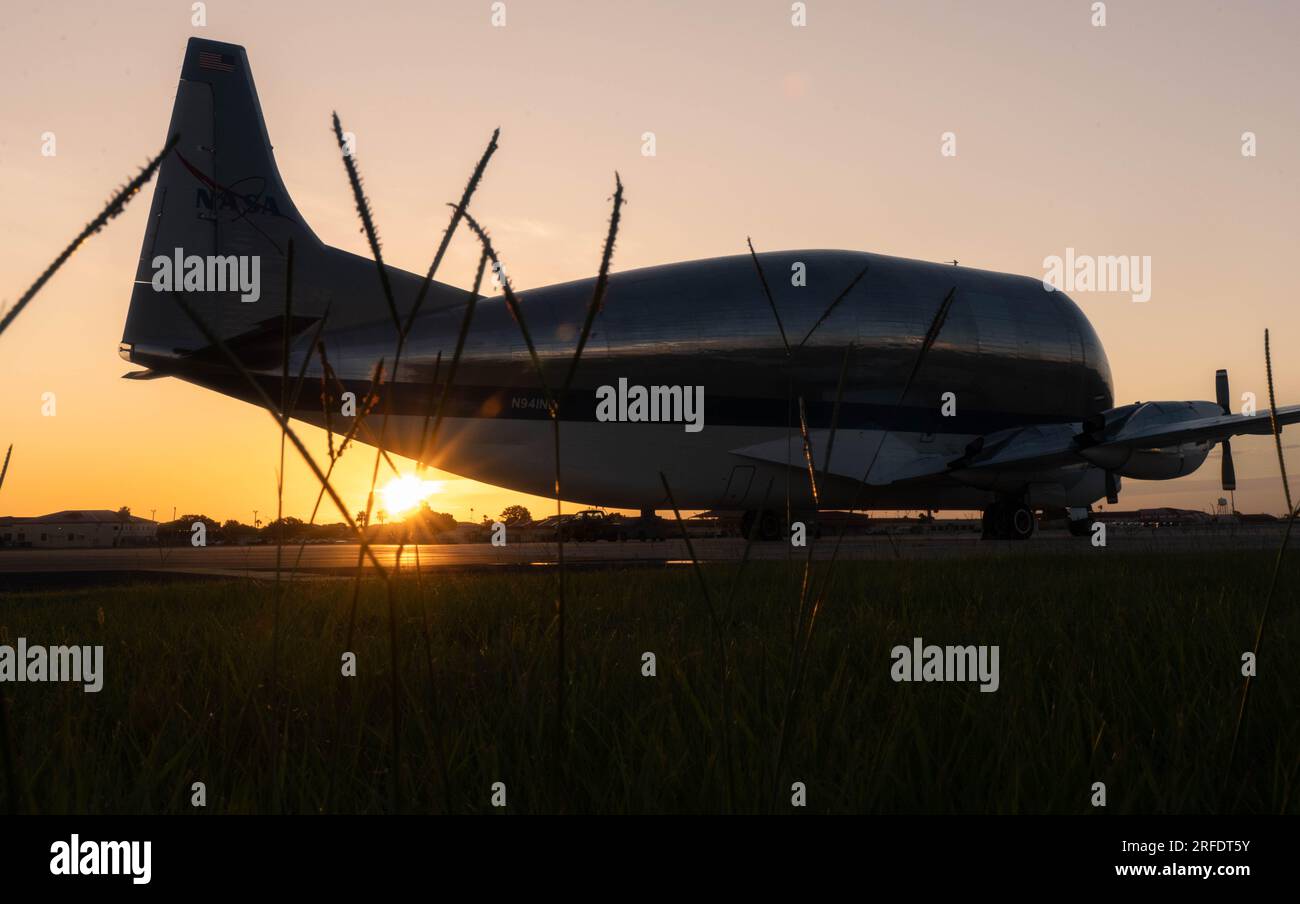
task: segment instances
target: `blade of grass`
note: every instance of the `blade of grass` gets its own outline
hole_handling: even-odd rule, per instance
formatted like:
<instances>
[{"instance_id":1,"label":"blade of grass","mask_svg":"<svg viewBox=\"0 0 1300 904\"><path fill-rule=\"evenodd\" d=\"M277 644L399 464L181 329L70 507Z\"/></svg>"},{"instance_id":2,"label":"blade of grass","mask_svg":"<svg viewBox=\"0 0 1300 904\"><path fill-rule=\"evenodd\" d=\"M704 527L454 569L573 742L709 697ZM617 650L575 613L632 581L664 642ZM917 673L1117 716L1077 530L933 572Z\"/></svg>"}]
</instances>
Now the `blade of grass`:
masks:
<instances>
[{"instance_id":1,"label":"blade of grass","mask_svg":"<svg viewBox=\"0 0 1300 904\"><path fill-rule=\"evenodd\" d=\"M243 376L262 406L278 424L282 419L277 411L277 407L261 384L247 369L240 360L212 330L192 306L187 303L180 293L171 292L172 298L211 345L217 347L235 370ZM296 433L286 424L285 429L291 442L312 471L317 480L322 484L352 531L357 534L365 552L378 572L386 577L386 571L378 561L365 538L358 529L341 498L329 482Z\"/></svg>"},{"instance_id":2,"label":"blade of grass","mask_svg":"<svg viewBox=\"0 0 1300 904\"><path fill-rule=\"evenodd\" d=\"M783 324L768 283L750 237L746 238L752 260L756 268L764 294L777 324L787 356L792 352Z\"/></svg>"},{"instance_id":3,"label":"blade of grass","mask_svg":"<svg viewBox=\"0 0 1300 904\"><path fill-rule=\"evenodd\" d=\"M794 670L790 691L791 695L797 695L805 672L806 650L810 648L811 640L817 617L830 587L842 542L847 531L849 520L860 504L862 493L866 486L888 432L886 431L876 448L856 489L853 502L838 535L808 616L808 625L801 642L803 652L798 653L799 661ZM955 296L956 287L952 287L936 312L924 337L908 377L900 393L897 405L903 404L920 369L939 335ZM778 746L779 756L784 753L789 726L788 720L782 727L782 739ZM801 596L807 589L806 582Z\"/></svg>"},{"instance_id":4,"label":"blade of grass","mask_svg":"<svg viewBox=\"0 0 1300 904\"><path fill-rule=\"evenodd\" d=\"M485 250L481 252L471 291L462 320L447 377L438 400L431 431L425 440L424 435L429 419L427 415L422 429L421 456L422 460L431 455L431 449L435 448L441 425L445 415L446 404L455 382L466 341L477 303L480 297L479 293L488 258Z\"/></svg>"},{"instance_id":5,"label":"blade of grass","mask_svg":"<svg viewBox=\"0 0 1300 904\"><path fill-rule=\"evenodd\" d=\"M1287 523L1274 565L1255 637L1253 648L1253 661L1258 662L1264 636L1264 631L1284 556L1296 517L1300 514L1300 505L1293 508L1281 439L1281 427L1277 421L1269 333L1266 328L1265 333L1265 347L1266 369L1270 408L1270 420L1279 462L1280 471L1288 512ZM1240 735L1246 719L1253 675L1245 675L1237 718L1235 722L1227 769L1224 774L1224 795L1231 777Z\"/></svg>"},{"instance_id":6,"label":"blade of grass","mask_svg":"<svg viewBox=\"0 0 1300 904\"><path fill-rule=\"evenodd\" d=\"M725 637L709 588L666 475L660 470L659 475L692 563L692 567L705 600L720 668L720 689L722 716L720 728L721 746L727 774L727 804L729 812L734 812L736 800L735 766L731 746L731 727L730 674Z\"/></svg>"},{"instance_id":7,"label":"blade of grass","mask_svg":"<svg viewBox=\"0 0 1300 904\"><path fill-rule=\"evenodd\" d=\"M804 626L804 617L813 571L813 544L808 543L794 625L794 636L787 671L787 694L780 724L772 787L775 795L781 779L790 730L797 710L797 702L819 606L815 603L809 615L806 630ZM823 475L829 468L853 344L849 343L845 350L840 369L823 467ZM804 439L804 453L814 500L818 499L814 455L809 437L801 396L800 401L801 429Z\"/></svg>"},{"instance_id":8,"label":"blade of grass","mask_svg":"<svg viewBox=\"0 0 1300 904\"><path fill-rule=\"evenodd\" d=\"M616 186L609 226L603 247L600 266L577 345L559 395L552 410L555 470L554 475L554 488L556 504L557 564L558 586L555 613L557 628L557 700L556 704L557 746L556 767L562 767L568 761L564 755L565 743L568 735L566 716L567 687L566 646L566 575L562 512L561 443L560 431L561 419L560 402L567 397L596 317L603 304L608 285L609 273L613 250L617 237L623 202L623 185L616 171Z\"/></svg>"},{"instance_id":9,"label":"blade of grass","mask_svg":"<svg viewBox=\"0 0 1300 904\"><path fill-rule=\"evenodd\" d=\"M478 186L488 163L497 149L500 129L494 131L488 144L471 175L463 192L460 201L456 204L449 224L445 231L410 312L403 333L404 337L408 335L421 308L429 287L440 266L455 231L469 206L470 201ZM477 295L477 290L472 294Z\"/></svg>"},{"instance_id":10,"label":"blade of grass","mask_svg":"<svg viewBox=\"0 0 1300 904\"><path fill-rule=\"evenodd\" d=\"M338 114L332 113L332 126L353 194L356 208L374 260L376 264L384 298L388 306L395 330L400 332L401 325L386 266L383 261L380 243L374 223L369 200L363 191L362 180L355 162L354 155L347 145Z\"/></svg>"},{"instance_id":11,"label":"blade of grass","mask_svg":"<svg viewBox=\"0 0 1300 904\"><path fill-rule=\"evenodd\" d=\"M603 306L604 298L608 287L609 271L614 247L620 223L624 189L619 174L615 172L616 186L613 201L609 227L603 249L599 270L578 342L561 390L560 397L564 398L571 387L580 361L594 324L595 318Z\"/></svg>"},{"instance_id":12,"label":"blade of grass","mask_svg":"<svg viewBox=\"0 0 1300 904\"><path fill-rule=\"evenodd\" d=\"M382 361L377 364L372 376L371 384L361 408L361 413L354 420L337 451L332 448L332 440L329 452L330 462L324 477L329 481L337 465L357 431L362 427L364 420L372 411L378 400L376 386ZM318 492L308 523L314 525L326 492L323 483ZM297 573L308 538L304 537L300 543L290 578L291 583ZM322 404L324 411L324 417L332 432L331 402L325 394L327 390L322 391ZM324 357L323 344L319 344L323 365L326 370L330 367ZM325 381L325 370L321 379ZM333 436L331 431L327 436Z\"/></svg>"},{"instance_id":13,"label":"blade of grass","mask_svg":"<svg viewBox=\"0 0 1300 904\"><path fill-rule=\"evenodd\" d=\"M814 507L820 507L820 501L816 473L807 421L804 396L799 395L798 402L799 425L803 451Z\"/></svg>"},{"instance_id":14,"label":"blade of grass","mask_svg":"<svg viewBox=\"0 0 1300 904\"><path fill-rule=\"evenodd\" d=\"M281 607L283 596L281 577L284 532L283 513L283 496L287 439L285 428L291 413L290 405L289 358L293 295L294 244L292 237L287 244L286 269L285 304L283 317L281 349L282 353L280 414L281 418L281 433L279 447L279 463L277 479L277 509L275 579L276 589L273 622L273 633L270 689L274 699L277 680Z\"/></svg>"},{"instance_id":15,"label":"blade of grass","mask_svg":"<svg viewBox=\"0 0 1300 904\"><path fill-rule=\"evenodd\" d=\"M176 132L168 140L158 155L147 163L139 173L113 195L100 213L88 223L83 229L41 274L12 307L0 319L0 335L4 332L49 280L86 240L103 229L109 221L122 213L126 206L142 187L150 181L166 156L176 145L181 137Z\"/></svg>"},{"instance_id":16,"label":"blade of grass","mask_svg":"<svg viewBox=\"0 0 1300 904\"><path fill-rule=\"evenodd\" d=\"M848 295L869 270L869 265L865 265L841 292L830 304L797 345L800 349L804 346L814 333Z\"/></svg>"},{"instance_id":17,"label":"blade of grass","mask_svg":"<svg viewBox=\"0 0 1300 904\"><path fill-rule=\"evenodd\" d=\"M391 381L395 385L400 376L401 360L407 337L414 323L460 218L467 215L466 207L497 144L499 130L495 131L462 196L409 313L405 325L401 320L381 252L380 243L368 200L362 188L360 175L353 156L346 144L338 115L333 114L333 128L353 193L357 210L377 267L383 293L397 333ZM400 684L397 667L396 605L392 587L388 584L389 622L393 717L394 780L393 801L396 810L400 799L400 736L398 726L398 693ZM385 451L394 391L384 395L384 414L376 446L377 452L367 499L366 518L369 525L380 460ZM358 586L361 579L361 564L359 560L357 571Z\"/></svg>"},{"instance_id":18,"label":"blade of grass","mask_svg":"<svg viewBox=\"0 0 1300 904\"><path fill-rule=\"evenodd\" d=\"M504 298L511 314L520 330L547 403L548 410L554 415L556 399L550 388L542 365L518 299L513 290L509 278L491 241L490 237L467 210L463 215L471 229L478 238L493 264L495 272L499 275Z\"/></svg>"},{"instance_id":19,"label":"blade of grass","mask_svg":"<svg viewBox=\"0 0 1300 904\"><path fill-rule=\"evenodd\" d=\"M781 319L762 266L758 258L751 239L747 236L747 243L764 295L777 325L785 351L787 378L787 395L786 414L787 418L786 447L785 524L789 525L793 518L791 497L792 493L793 467L790 450L790 439L793 428L794 388L794 377L792 365L792 350L787 338ZM763 510L760 510L754 520L761 521Z\"/></svg>"},{"instance_id":20,"label":"blade of grass","mask_svg":"<svg viewBox=\"0 0 1300 904\"><path fill-rule=\"evenodd\" d=\"M1265 333L1265 351L1267 383L1269 393L1270 413L1270 420L1278 458L1287 509L1289 512L1294 508L1287 473L1281 440L1281 428L1278 423L1276 416L1277 407L1275 398L1269 332L1266 328Z\"/></svg>"}]
</instances>

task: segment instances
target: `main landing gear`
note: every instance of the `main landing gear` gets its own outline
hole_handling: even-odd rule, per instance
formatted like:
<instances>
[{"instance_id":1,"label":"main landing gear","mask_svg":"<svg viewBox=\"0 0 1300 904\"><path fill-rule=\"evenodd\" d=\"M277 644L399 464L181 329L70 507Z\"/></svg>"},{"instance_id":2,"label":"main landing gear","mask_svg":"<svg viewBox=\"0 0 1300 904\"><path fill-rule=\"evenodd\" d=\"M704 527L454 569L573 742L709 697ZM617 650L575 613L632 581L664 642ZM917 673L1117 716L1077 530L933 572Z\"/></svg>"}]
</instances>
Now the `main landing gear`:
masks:
<instances>
[{"instance_id":1,"label":"main landing gear","mask_svg":"<svg viewBox=\"0 0 1300 904\"><path fill-rule=\"evenodd\" d=\"M756 539L768 541L779 539L784 532L782 520L777 513L771 510L765 510L761 512L750 510L744 513L741 526L742 537L748 538L752 536ZM755 531L755 521L757 521L757 531Z\"/></svg>"},{"instance_id":2,"label":"main landing gear","mask_svg":"<svg viewBox=\"0 0 1300 904\"><path fill-rule=\"evenodd\" d=\"M791 535L792 525L786 523L785 512L767 509L762 511L749 510L744 512L741 523L741 534L742 538L768 541L774 541ZM791 511L791 520L802 524L803 537L817 539L823 536L816 510L805 510Z\"/></svg>"},{"instance_id":3,"label":"main landing gear","mask_svg":"<svg viewBox=\"0 0 1300 904\"><path fill-rule=\"evenodd\" d=\"M1036 522L1034 511L1019 501L1003 501L992 504L984 512L982 522L983 532L981 536L985 539L1002 539L1025 540L1030 538L1034 533Z\"/></svg>"}]
</instances>

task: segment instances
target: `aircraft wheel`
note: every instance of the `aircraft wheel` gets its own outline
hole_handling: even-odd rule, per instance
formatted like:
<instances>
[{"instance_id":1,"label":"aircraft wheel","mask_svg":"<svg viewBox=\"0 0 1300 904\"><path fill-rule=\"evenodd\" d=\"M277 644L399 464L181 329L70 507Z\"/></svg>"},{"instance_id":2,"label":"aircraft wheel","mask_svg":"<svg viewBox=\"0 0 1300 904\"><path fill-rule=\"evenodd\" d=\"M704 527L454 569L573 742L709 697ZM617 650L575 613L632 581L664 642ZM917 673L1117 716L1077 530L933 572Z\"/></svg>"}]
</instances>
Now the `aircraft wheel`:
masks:
<instances>
[{"instance_id":1,"label":"aircraft wheel","mask_svg":"<svg viewBox=\"0 0 1300 904\"><path fill-rule=\"evenodd\" d=\"M1006 507L1006 523L1007 535L1010 539L1021 540L1027 540L1033 535L1035 527L1035 516L1033 511L1024 505L1015 505Z\"/></svg>"},{"instance_id":2,"label":"aircraft wheel","mask_svg":"<svg viewBox=\"0 0 1300 904\"><path fill-rule=\"evenodd\" d=\"M1007 539L1022 540L1027 539L1034 533L1036 522L1033 510L1020 503L1009 503L997 502L985 509L982 516L982 539Z\"/></svg>"}]
</instances>

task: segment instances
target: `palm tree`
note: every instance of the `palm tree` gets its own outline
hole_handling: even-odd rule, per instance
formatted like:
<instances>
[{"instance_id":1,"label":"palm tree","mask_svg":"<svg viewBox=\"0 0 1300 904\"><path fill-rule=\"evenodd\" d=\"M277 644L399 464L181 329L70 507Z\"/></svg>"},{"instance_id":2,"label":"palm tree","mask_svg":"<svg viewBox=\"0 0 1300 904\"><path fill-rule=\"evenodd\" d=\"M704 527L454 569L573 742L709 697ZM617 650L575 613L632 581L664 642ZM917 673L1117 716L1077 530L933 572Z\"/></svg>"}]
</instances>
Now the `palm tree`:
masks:
<instances>
[{"instance_id":1,"label":"palm tree","mask_svg":"<svg viewBox=\"0 0 1300 904\"><path fill-rule=\"evenodd\" d=\"M114 538L113 545L118 546L121 541L125 539L126 526L130 523L131 513L129 506L122 506L117 510L116 515L119 525L118 536Z\"/></svg>"}]
</instances>

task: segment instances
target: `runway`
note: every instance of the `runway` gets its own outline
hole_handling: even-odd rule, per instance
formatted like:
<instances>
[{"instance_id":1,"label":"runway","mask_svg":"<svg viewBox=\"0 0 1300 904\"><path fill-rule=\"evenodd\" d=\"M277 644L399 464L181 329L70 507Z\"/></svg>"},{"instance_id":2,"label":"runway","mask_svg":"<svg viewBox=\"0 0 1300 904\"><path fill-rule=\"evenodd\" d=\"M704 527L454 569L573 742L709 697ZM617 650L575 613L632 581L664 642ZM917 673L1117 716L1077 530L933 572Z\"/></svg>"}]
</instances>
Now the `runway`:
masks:
<instances>
[{"instance_id":1,"label":"runway","mask_svg":"<svg viewBox=\"0 0 1300 904\"><path fill-rule=\"evenodd\" d=\"M1129 554L1188 554L1224 550L1277 549L1282 539L1282 525L1233 529L1111 528L1104 548L1061 531L1041 531L1028 541L982 541L975 532L857 536L810 541L814 559L871 560ZM95 549L0 549L0 591L52 585L122 583L136 578L187 579L220 578L275 579L278 549L272 545ZM557 544L533 542L495 547L487 543L408 546L378 545L372 548L379 565L387 571L409 575L412 571L526 569L552 567L558 559ZM601 542L565 543L565 565L580 568L666 567L690 563L691 554L683 540L649 542ZM322 579L354 575L360 548L356 543L285 545L280 551L280 573ZM692 538L691 543L696 559L706 563L738 562L744 556L746 541L736 538ZM749 555L754 560L804 559L808 550L777 541L752 543ZM373 573L375 567L366 558L362 566Z\"/></svg>"}]
</instances>

